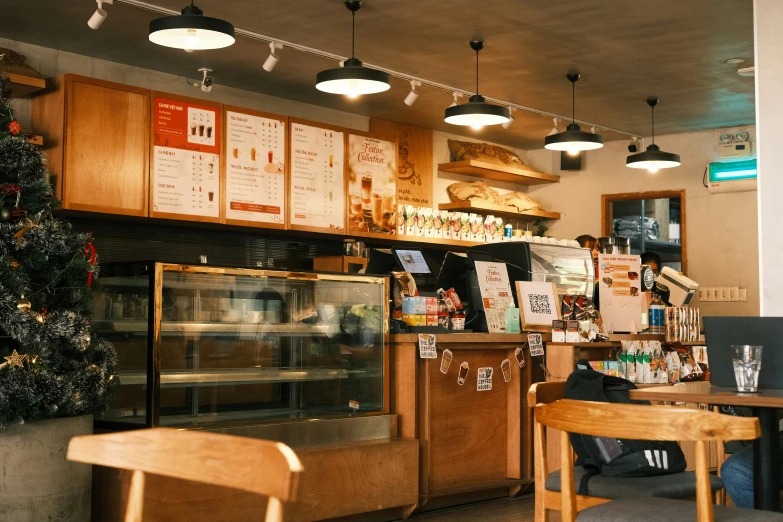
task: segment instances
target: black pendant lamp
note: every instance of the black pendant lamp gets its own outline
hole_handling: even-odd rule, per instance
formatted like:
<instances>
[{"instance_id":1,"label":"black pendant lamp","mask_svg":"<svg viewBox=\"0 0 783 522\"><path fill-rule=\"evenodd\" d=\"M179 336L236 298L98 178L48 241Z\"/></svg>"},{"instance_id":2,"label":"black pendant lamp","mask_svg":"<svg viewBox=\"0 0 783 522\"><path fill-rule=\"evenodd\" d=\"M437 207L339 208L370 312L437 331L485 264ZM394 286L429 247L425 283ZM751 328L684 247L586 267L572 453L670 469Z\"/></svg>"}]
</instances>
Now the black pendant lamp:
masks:
<instances>
[{"instance_id":1,"label":"black pendant lamp","mask_svg":"<svg viewBox=\"0 0 783 522\"><path fill-rule=\"evenodd\" d=\"M203 11L194 5L192 0L190 5L181 10L181 14L157 18L149 23L149 41L162 46L181 49L188 51L216 49L227 47L235 43L234 32L234 26L230 23L221 19L203 16Z\"/></svg>"},{"instance_id":2,"label":"black pendant lamp","mask_svg":"<svg viewBox=\"0 0 783 522\"><path fill-rule=\"evenodd\" d=\"M565 131L550 135L545 138L545 148L550 150L565 151L570 155L575 156L584 151L597 149L603 147L603 139L601 135L592 132L582 131L579 125L575 121L575 84L580 78L580 73L570 73L566 75L568 79L572 84L572 122Z\"/></svg>"},{"instance_id":3,"label":"black pendant lamp","mask_svg":"<svg viewBox=\"0 0 783 522\"><path fill-rule=\"evenodd\" d=\"M478 66L479 52L484 48L485 42L476 40L470 42L470 46L476 53L476 94L470 97L468 104L456 105L452 105L445 110L445 122L456 125L469 126L477 130L485 126L490 125L503 124L511 121L511 114L509 108L493 104L487 103L484 97L479 94L478 73Z\"/></svg>"},{"instance_id":4,"label":"black pendant lamp","mask_svg":"<svg viewBox=\"0 0 783 522\"><path fill-rule=\"evenodd\" d=\"M346 7L352 12L352 51L351 58L344 61L343 67L322 71L318 73L316 81L316 88L321 91L334 94L342 94L354 99L360 95L377 93L385 91L390 88L388 73L363 66L361 61L355 58L354 54L355 34L355 15L362 5L362 1L356 0L350 0L345 2Z\"/></svg>"},{"instance_id":5,"label":"black pendant lamp","mask_svg":"<svg viewBox=\"0 0 783 522\"><path fill-rule=\"evenodd\" d=\"M654 108L660 100L656 97L648 97L647 104L651 107L652 123L652 144L643 152L630 155L627 158L626 166L631 168L646 169L653 174L662 168L671 168L680 166L680 155L663 151L655 144L654 121Z\"/></svg>"}]
</instances>

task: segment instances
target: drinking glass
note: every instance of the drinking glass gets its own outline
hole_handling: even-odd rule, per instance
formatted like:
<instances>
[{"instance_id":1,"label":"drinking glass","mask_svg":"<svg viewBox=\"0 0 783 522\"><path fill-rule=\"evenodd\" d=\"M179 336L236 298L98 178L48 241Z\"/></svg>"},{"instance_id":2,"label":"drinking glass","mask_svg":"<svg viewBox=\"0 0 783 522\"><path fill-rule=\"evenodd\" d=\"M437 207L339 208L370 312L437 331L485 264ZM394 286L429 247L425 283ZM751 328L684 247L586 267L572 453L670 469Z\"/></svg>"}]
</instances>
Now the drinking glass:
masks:
<instances>
[{"instance_id":1,"label":"drinking glass","mask_svg":"<svg viewBox=\"0 0 783 522\"><path fill-rule=\"evenodd\" d=\"M743 392L756 393L758 385L758 378L761 366L762 354L763 346L739 345L732 345L732 358L738 392Z\"/></svg>"}]
</instances>

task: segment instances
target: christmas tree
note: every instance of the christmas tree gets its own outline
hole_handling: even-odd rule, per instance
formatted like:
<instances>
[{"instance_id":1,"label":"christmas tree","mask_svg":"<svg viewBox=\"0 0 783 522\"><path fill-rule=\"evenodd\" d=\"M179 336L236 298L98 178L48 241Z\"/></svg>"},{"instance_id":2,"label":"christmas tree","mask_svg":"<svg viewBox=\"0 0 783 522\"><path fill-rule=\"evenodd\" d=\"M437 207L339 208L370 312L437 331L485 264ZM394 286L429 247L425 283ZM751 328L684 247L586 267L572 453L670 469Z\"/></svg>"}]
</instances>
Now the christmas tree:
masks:
<instances>
[{"instance_id":1,"label":"christmas tree","mask_svg":"<svg viewBox=\"0 0 783 522\"><path fill-rule=\"evenodd\" d=\"M0 425L45 418L73 416L96 411L106 406L116 379L116 354L111 344L92 335L90 321L92 298L90 287L97 274L95 251L89 234L75 232L70 224L53 216L53 209L60 205L50 185L42 153L24 136L7 99L8 78L0 74L0 358Z\"/></svg>"}]
</instances>

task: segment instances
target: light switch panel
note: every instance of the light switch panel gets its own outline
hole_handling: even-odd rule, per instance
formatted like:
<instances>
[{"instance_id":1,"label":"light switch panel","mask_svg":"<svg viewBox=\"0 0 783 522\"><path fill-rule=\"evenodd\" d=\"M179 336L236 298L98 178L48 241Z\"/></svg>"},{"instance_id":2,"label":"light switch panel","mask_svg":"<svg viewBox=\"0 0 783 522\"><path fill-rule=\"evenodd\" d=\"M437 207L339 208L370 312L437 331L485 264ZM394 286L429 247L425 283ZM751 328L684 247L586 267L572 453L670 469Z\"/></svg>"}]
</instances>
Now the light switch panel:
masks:
<instances>
[{"instance_id":1,"label":"light switch panel","mask_svg":"<svg viewBox=\"0 0 783 522\"><path fill-rule=\"evenodd\" d=\"M738 302L739 300L739 288L737 287L731 287L730 290L730 300L733 302Z\"/></svg>"},{"instance_id":2,"label":"light switch panel","mask_svg":"<svg viewBox=\"0 0 783 522\"><path fill-rule=\"evenodd\" d=\"M747 300L747 289L744 287L739 287L738 292L739 301L742 302L746 302Z\"/></svg>"},{"instance_id":3,"label":"light switch panel","mask_svg":"<svg viewBox=\"0 0 783 522\"><path fill-rule=\"evenodd\" d=\"M715 288L713 287L706 287L706 301L709 302L713 302L716 300L715 293Z\"/></svg>"},{"instance_id":4,"label":"light switch panel","mask_svg":"<svg viewBox=\"0 0 783 522\"><path fill-rule=\"evenodd\" d=\"M723 302L723 296L722 287L714 287L715 302Z\"/></svg>"},{"instance_id":5,"label":"light switch panel","mask_svg":"<svg viewBox=\"0 0 783 522\"><path fill-rule=\"evenodd\" d=\"M721 288L722 292L723 301L726 302L730 302L731 300L731 288L727 286Z\"/></svg>"},{"instance_id":6,"label":"light switch panel","mask_svg":"<svg viewBox=\"0 0 783 522\"><path fill-rule=\"evenodd\" d=\"M704 302L708 301L707 300L707 291L706 287L700 285L699 290L699 301Z\"/></svg>"}]
</instances>

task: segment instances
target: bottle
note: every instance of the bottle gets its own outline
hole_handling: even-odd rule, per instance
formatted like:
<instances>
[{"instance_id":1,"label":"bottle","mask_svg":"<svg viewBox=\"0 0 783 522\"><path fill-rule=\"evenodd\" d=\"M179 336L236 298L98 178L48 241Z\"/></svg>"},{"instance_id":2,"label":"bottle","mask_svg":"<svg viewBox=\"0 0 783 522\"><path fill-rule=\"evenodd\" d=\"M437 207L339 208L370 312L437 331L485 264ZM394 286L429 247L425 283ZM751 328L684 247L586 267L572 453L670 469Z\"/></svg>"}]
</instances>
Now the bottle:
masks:
<instances>
[{"instance_id":1,"label":"bottle","mask_svg":"<svg viewBox=\"0 0 783 522\"><path fill-rule=\"evenodd\" d=\"M665 308L660 296L659 294L654 294L653 300L649 307L649 332L656 335L665 333L664 326L664 312Z\"/></svg>"},{"instance_id":2,"label":"bottle","mask_svg":"<svg viewBox=\"0 0 783 522\"><path fill-rule=\"evenodd\" d=\"M519 309L516 308L513 303L508 306L505 313L506 317L506 333L513 334L517 334L521 333L520 318Z\"/></svg>"}]
</instances>

